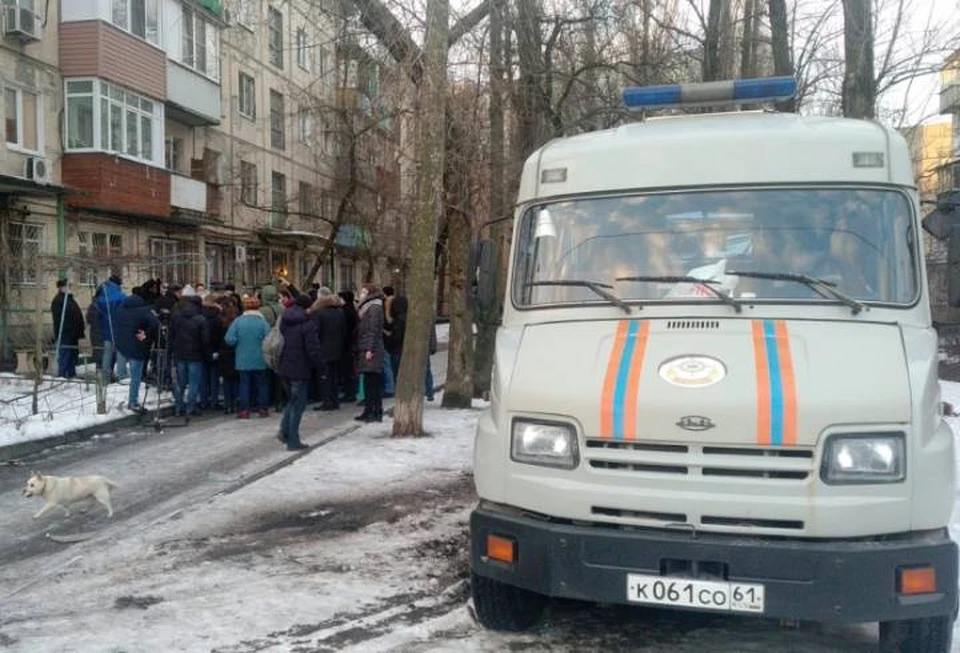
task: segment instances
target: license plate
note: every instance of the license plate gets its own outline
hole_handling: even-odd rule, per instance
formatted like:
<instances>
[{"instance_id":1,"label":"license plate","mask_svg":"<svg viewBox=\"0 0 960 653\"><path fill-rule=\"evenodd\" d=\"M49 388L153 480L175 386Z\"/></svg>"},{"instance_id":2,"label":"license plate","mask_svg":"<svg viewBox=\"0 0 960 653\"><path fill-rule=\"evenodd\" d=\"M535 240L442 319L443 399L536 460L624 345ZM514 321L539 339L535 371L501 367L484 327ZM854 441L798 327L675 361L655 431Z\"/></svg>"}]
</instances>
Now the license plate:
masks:
<instances>
[{"instance_id":1,"label":"license plate","mask_svg":"<svg viewBox=\"0 0 960 653\"><path fill-rule=\"evenodd\" d=\"M627 574L627 597L629 601L638 603L731 612L764 613L764 585L717 581L708 581L637 574Z\"/></svg>"}]
</instances>

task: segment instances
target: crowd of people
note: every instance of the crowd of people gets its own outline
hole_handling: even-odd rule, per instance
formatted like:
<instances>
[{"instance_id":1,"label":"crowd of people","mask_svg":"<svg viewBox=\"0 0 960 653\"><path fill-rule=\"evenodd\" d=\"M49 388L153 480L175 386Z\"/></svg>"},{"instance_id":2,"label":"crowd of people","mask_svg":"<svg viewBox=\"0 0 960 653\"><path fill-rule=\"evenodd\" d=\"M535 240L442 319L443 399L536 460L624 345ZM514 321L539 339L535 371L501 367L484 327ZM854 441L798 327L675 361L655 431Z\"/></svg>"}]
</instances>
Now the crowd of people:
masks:
<instances>
[{"instance_id":1,"label":"crowd of people","mask_svg":"<svg viewBox=\"0 0 960 653\"><path fill-rule=\"evenodd\" d=\"M59 377L76 377L80 341L88 334L96 368L105 382L129 382L128 409L143 412L141 385L144 380L160 388L172 390L176 414L188 419L214 410L243 419L269 416L271 409L283 412L278 438L291 451L306 448L299 435L300 422L309 402L317 402L313 410L334 411L359 399L364 411L355 419L365 422L383 421L383 399L392 395L402 356L408 309L408 299L390 288L365 283L356 296L352 291L333 292L316 284L306 293L282 278L242 297L229 283L209 290L203 285L165 284L153 278L125 293L121 277L115 275L99 286L84 316L65 279L57 281L58 292L51 304ZM434 400L433 376L428 355L426 374L426 398ZM437 352L436 329L430 333L430 354Z\"/></svg>"}]
</instances>

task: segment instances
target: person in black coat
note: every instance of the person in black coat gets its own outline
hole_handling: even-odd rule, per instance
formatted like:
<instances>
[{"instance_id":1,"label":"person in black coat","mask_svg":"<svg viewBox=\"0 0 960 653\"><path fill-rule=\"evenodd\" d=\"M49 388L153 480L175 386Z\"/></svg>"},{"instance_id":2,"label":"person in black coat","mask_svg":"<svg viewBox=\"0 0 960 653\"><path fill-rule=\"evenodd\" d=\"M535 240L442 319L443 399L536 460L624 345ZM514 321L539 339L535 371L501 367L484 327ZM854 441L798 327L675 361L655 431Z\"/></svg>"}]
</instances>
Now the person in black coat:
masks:
<instances>
[{"instance_id":1,"label":"person in black coat","mask_svg":"<svg viewBox=\"0 0 960 653\"><path fill-rule=\"evenodd\" d=\"M142 296L146 292L141 288L136 288L131 296L127 297L117 312L115 319L115 345L118 351L127 361L129 366L130 382L128 400L128 408L132 410L140 410L139 389L145 363L149 358L152 344L156 341L159 329L159 321L146 300Z\"/></svg>"},{"instance_id":2,"label":"person in black coat","mask_svg":"<svg viewBox=\"0 0 960 653\"><path fill-rule=\"evenodd\" d=\"M79 355L79 340L84 338L85 326L83 313L69 289L67 279L61 279L56 282L58 292L51 304L58 369L58 376L65 378L74 378L76 374L76 366Z\"/></svg>"},{"instance_id":3,"label":"person in black coat","mask_svg":"<svg viewBox=\"0 0 960 653\"><path fill-rule=\"evenodd\" d=\"M279 437L290 451L308 448L300 440L299 427L307 402L308 388L312 367L320 366L324 360L319 338L317 322L309 316L306 311L312 303L308 295L298 295L294 305L283 311L280 329L284 339L284 345L280 360L278 374L290 388L290 399L284 409Z\"/></svg>"},{"instance_id":4,"label":"person in black coat","mask_svg":"<svg viewBox=\"0 0 960 653\"><path fill-rule=\"evenodd\" d=\"M220 349L225 333L222 329L220 322L221 306L216 302L217 296L210 295L202 299L202 312L208 323L210 337L204 363L199 403L201 409L221 409L220 398L220 377L217 364Z\"/></svg>"},{"instance_id":5,"label":"person in black coat","mask_svg":"<svg viewBox=\"0 0 960 653\"><path fill-rule=\"evenodd\" d=\"M339 394L340 384L339 380L340 360L343 353L346 330L345 318L340 297L334 295L326 287L318 289L317 298L309 312L317 322L319 336L323 359L323 365L318 370L321 381L320 398L322 402L315 410L333 411L339 409Z\"/></svg>"},{"instance_id":6,"label":"person in black coat","mask_svg":"<svg viewBox=\"0 0 960 653\"><path fill-rule=\"evenodd\" d=\"M356 401L357 383L355 362L357 339L357 332L359 320L353 292L349 291L343 291L338 294L343 301L342 309L344 317L344 324L345 334L340 362L340 375L339 379L343 396L343 401L350 403Z\"/></svg>"},{"instance_id":7,"label":"person in black coat","mask_svg":"<svg viewBox=\"0 0 960 653\"><path fill-rule=\"evenodd\" d=\"M189 417L196 414L203 366L209 350L210 336L208 321L201 311L201 300L199 296L184 298L181 310L172 317L170 332L170 347L177 374L174 397L177 413ZM184 393L187 389L187 401L184 405Z\"/></svg>"}]
</instances>

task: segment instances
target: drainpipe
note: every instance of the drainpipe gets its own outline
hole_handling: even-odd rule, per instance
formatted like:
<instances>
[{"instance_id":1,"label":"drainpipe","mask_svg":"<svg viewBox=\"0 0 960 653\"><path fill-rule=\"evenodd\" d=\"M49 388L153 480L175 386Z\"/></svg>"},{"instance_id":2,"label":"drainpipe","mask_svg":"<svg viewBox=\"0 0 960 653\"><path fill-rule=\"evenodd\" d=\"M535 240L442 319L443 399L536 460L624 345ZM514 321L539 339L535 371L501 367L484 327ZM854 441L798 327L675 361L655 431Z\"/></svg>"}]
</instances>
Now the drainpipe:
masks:
<instances>
[{"instance_id":1,"label":"drainpipe","mask_svg":"<svg viewBox=\"0 0 960 653\"><path fill-rule=\"evenodd\" d=\"M57 196L57 206L56 210L57 220L57 256L61 259L66 256L66 236L65 213L65 202L62 194ZM67 272L62 266L59 272L59 278L63 278Z\"/></svg>"}]
</instances>

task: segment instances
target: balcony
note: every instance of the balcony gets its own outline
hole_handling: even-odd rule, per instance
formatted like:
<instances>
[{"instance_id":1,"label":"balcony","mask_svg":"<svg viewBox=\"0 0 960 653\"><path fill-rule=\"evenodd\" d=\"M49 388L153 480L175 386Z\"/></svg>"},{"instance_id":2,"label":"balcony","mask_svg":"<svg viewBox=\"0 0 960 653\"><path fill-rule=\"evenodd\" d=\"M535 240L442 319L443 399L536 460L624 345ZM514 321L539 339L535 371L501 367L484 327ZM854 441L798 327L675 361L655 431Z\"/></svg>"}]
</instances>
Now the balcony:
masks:
<instances>
[{"instance_id":1,"label":"balcony","mask_svg":"<svg viewBox=\"0 0 960 653\"><path fill-rule=\"evenodd\" d=\"M207 212L207 184L203 182L182 175L172 174L170 191L171 195L170 203L172 208L185 210L201 214Z\"/></svg>"},{"instance_id":2,"label":"balcony","mask_svg":"<svg viewBox=\"0 0 960 653\"><path fill-rule=\"evenodd\" d=\"M221 93L219 83L173 60L167 59L167 118L193 126L219 125L221 112Z\"/></svg>"},{"instance_id":3,"label":"balcony","mask_svg":"<svg viewBox=\"0 0 960 653\"><path fill-rule=\"evenodd\" d=\"M940 92L940 114L960 113L960 79L950 82L943 85Z\"/></svg>"}]
</instances>

